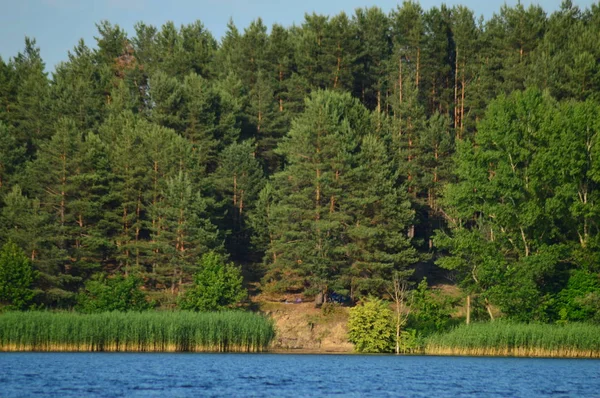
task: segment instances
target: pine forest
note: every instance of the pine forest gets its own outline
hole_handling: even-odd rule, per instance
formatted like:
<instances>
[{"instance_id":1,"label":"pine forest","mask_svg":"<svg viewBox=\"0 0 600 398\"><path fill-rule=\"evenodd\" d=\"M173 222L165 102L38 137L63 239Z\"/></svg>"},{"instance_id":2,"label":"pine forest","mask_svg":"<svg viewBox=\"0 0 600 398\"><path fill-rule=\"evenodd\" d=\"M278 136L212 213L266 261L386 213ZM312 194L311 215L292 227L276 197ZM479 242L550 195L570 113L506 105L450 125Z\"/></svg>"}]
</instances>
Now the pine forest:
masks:
<instances>
[{"instance_id":1,"label":"pine forest","mask_svg":"<svg viewBox=\"0 0 600 398\"><path fill-rule=\"evenodd\" d=\"M217 308L245 300L248 294L300 294L307 299L334 295L356 301L368 297L392 300L404 286L427 295L427 283L450 284L461 291L456 305L468 307L467 318L487 320L500 317L521 322L600 322L600 3L583 10L567 0L552 14L537 6L503 6L486 21L464 6L423 8L416 1L406 0L391 11L369 8L328 16L307 13L297 26L266 26L259 18L243 29L230 22L225 35L218 41L200 21L180 27L169 21L159 28L139 22L131 33L105 20L97 24L96 43L79 42L50 73L33 38L26 38L22 52L0 62L0 301L17 309L91 309L102 294L119 295L128 285L143 296L122 298L135 308ZM230 301L212 302L187 294L213 276L198 271L220 262L228 265L216 271L224 281L244 289L224 290Z\"/></svg>"}]
</instances>

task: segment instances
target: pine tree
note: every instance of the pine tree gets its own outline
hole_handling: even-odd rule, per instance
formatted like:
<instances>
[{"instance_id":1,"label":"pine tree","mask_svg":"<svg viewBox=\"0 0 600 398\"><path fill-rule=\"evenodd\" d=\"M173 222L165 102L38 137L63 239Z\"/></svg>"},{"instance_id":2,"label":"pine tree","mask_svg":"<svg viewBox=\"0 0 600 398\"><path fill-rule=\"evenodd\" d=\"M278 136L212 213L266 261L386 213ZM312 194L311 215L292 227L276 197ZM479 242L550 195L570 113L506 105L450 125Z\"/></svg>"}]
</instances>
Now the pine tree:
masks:
<instances>
[{"instance_id":1,"label":"pine tree","mask_svg":"<svg viewBox=\"0 0 600 398\"><path fill-rule=\"evenodd\" d=\"M240 259L244 259L250 250L249 245L250 236L247 225L247 218L256 206L257 197L264 183L263 171L258 160L254 156L255 147L252 141L244 141L240 143L233 143L220 154L219 166L212 177L223 201L223 206L226 212L224 228L231 233L227 236L226 247L229 253Z\"/></svg>"},{"instance_id":2,"label":"pine tree","mask_svg":"<svg viewBox=\"0 0 600 398\"><path fill-rule=\"evenodd\" d=\"M12 75L14 79L13 87L16 91L13 104L7 104L10 110L7 120L8 124L13 127L18 143L26 145L28 157L32 157L35 152L43 142L50 139L52 120L48 111L49 103L49 87L47 75L44 71L45 67L40 55L40 50L36 46L35 40L26 37L24 51L16 56L11 63L14 71Z\"/></svg>"},{"instance_id":3,"label":"pine tree","mask_svg":"<svg viewBox=\"0 0 600 398\"><path fill-rule=\"evenodd\" d=\"M454 80L453 67L455 63L454 44L451 28L451 11L443 4L440 8L432 8L424 14L425 39L424 43L423 56L422 90L427 94L428 102L427 111L429 115L437 112L451 116L453 106Z\"/></svg>"},{"instance_id":4,"label":"pine tree","mask_svg":"<svg viewBox=\"0 0 600 398\"><path fill-rule=\"evenodd\" d=\"M462 139L465 134L465 128L473 128L473 123L469 121L468 117L471 113L472 102L469 95L472 91L470 86L475 78L475 67L478 50L478 30L475 23L473 12L465 7L461 6L456 6L451 10L452 20L452 31L453 41L455 45L454 56L455 61L454 66L454 100L453 127L457 132L457 139Z\"/></svg>"},{"instance_id":5,"label":"pine tree","mask_svg":"<svg viewBox=\"0 0 600 398\"><path fill-rule=\"evenodd\" d=\"M372 135L367 135L362 140L356 166L351 172L350 178L352 182L345 193L347 197L340 211L350 213L351 219L346 232L348 241L346 251L350 264L349 276L352 295L354 297L372 294L383 293L394 272L399 273L406 277L412 272L409 268L418 258L415 248L411 244L408 234L410 227L413 223L414 212L404 186L396 187L397 179L389 152L382 139Z\"/></svg>"},{"instance_id":6,"label":"pine tree","mask_svg":"<svg viewBox=\"0 0 600 398\"><path fill-rule=\"evenodd\" d=\"M414 1L405 0L402 5L392 12L391 17L393 49L394 58L399 59L405 59L409 64L413 65L414 75L414 87L418 88L422 79L422 64L423 48L425 37L425 28L423 18L423 11L420 5ZM400 82L404 79L401 73L397 76ZM394 64L399 65L399 61L397 59Z\"/></svg>"},{"instance_id":7,"label":"pine tree","mask_svg":"<svg viewBox=\"0 0 600 398\"><path fill-rule=\"evenodd\" d=\"M16 80L14 76L14 70L11 63L6 63L0 56L0 120L7 124L10 122L11 105L16 102Z\"/></svg>"},{"instance_id":8,"label":"pine tree","mask_svg":"<svg viewBox=\"0 0 600 398\"><path fill-rule=\"evenodd\" d=\"M111 181L110 187L112 212L107 217L107 226L111 232L110 236L116 246L115 265L127 274L135 269L140 271L144 256L148 254L148 246L142 238L142 232L148 228L148 221L145 217L147 204L144 200L144 194L151 183L150 179L152 175L148 171L151 166L147 165L144 158L143 131L150 126L138 119L131 113L124 113L118 117L108 119L100 129L100 136L104 142L109 143L109 159L114 177Z\"/></svg>"},{"instance_id":9,"label":"pine tree","mask_svg":"<svg viewBox=\"0 0 600 398\"><path fill-rule=\"evenodd\" d=\"M19 185L13 185L10 191L3 196L3 201L2 212L0 215L0 240L4 242L12 241L16 243L19 247L23 249L36 268L40 270L43 265L38 263L39 253L43 250L47 232L49 218L48 214L42 211L39 199L31 199L26 196ZM48 275L48 279L52 275Z\"/></svg>"},{"instance_id":10,"label":"pine tree","mask_svg":"<svg viewBox=\"0 0 600 398\"><path fill-rule=\"evenodd\" d=\"M9 188L11 179L24 162L25 156L25 149L24 145L19 145L14 135L6 125L0 121L0 196Z\"/></svg>"},{"instance_id":11,"label":"pine tree","mask_svg":"<svg viewBox=\"0 0 600 398\"><path fill-rule=\"evenodd\" d=\"M163 199L155 209L159 216L155 231L155 246L157 263L152 272L151 277L158 286L163 286L174 294L179 291L183 283L188 282L195 268L194 265L199 257L210 249L217 248L217 236L215 228L206 217L207 203L196 190L190 178L182 171L175 178L168 178L165 189L162 193Z\"/></svg>"},{"instance_id":12,"label":"pine tree","mask_svg":"<svg viewBox=\"0 0 600 398\"><path fill-rule=\"evenodd\" d=\"M313 14L305 14L305 19L301 27L292 31L292 39L296 44L296 51L294 57L297 63L297 70L299 75L306 85L305 89L308 93L311 89L323 89L330 88L334 82L335 71L337 70L337 61L335 57L334 47L330 45L330 39L327 35L328 23L328 17L321 15Z\"/></svg>"},{"instance_id":13,"label":"pine tree","mask_svg":"<svg viewBox=\"0 0 600 398\"><path fill-rule=\"evenodd\" d=\"M42 145L35 161L31 164L28 175L34 180L30 181L29 191L40 199L41 209L47 216L48 224L40 233L41 246L38 259L36 259L42 272L50 277L46 301L63 301L60 305L70 305L81 282L99 267L98 263L76 252L81 249L82 228L85 222L83 218L83 205L79 199L83 193L81 189L90 189L85 182L81 181L83 171L81 153L83 137L73 121L63 117L55 126L55 132L51 140Z\"/></svg>"},{"instance_id":14,"label":"pine tree","mask_svg":"<svg viewBox=\"0 0 600 398\"><path fill-rule=\"evenodd\" d=\"M343 288L344 284L340 278L346 266L343 255L342 230L349 221L349 215L339 210L347 175L352 164L349 158L358 144L358 135L368 130L370 121L368 111L347 94L320 91L314 94L307 103L305 112L294 123L291 131L278 147L278 151L286 157L288 164L284 171L274 175L273 180L277 198L269 211L272 243L266 256L270 268L264 280L281 289L300 288L306 284L317 291L325 291L331 287Z\"/></svg>"},{"instance_id":15,"label":"pine tree","mask_svg":"<svg viewBox=\"0 0 600 398\"><path fill-rule=\"evenodd\" d=\"M379 8L374 7L365 9L356 9L354 20L357 38L348 41L353 44L357 39L360 46L356 51L356 55L352 54L356 57L356 64L354 92L355 97L360 98L365 106L369 109L375 110L380 114L383 110L383 105L386 88L384 84L387 61L391 54L390 22L387 16Z\"/></svg>"},{"instance_id":16,"label":"pine tree","mask_svg":"<svg viewBox=\"0 0 600 398\"><path fill-rule=\"evenodd\" d=\"M289 80L294 70L295 66L293 48L293 42L291 41L290 34L285 28L276 24L272 27L268 42L269 46L267 52L267 67L270 74L275 77L275 83L273 86L274 95L278 105L278 111L285 115L286 123L286 131L288 130L289 124L297 106L297 104L290 103L289 86Z\"/></svg>"},{"instance_id":17,"label":"pine tree","mask_svg":"<svg viewBox=\"0 0 600 398\"><path fill-rule=\"evenodd\" d=\"M103 79L102 70L98 65L92 52L81 39L73 52L69 52L69 62L59 64L53 76L53 83L51 89L53 113L68 117L75 121L78 127L83 130L90 130L97 127L103 121L105 100L103 96L103 89L102 85Z\"/></svg>"}]
</instances>

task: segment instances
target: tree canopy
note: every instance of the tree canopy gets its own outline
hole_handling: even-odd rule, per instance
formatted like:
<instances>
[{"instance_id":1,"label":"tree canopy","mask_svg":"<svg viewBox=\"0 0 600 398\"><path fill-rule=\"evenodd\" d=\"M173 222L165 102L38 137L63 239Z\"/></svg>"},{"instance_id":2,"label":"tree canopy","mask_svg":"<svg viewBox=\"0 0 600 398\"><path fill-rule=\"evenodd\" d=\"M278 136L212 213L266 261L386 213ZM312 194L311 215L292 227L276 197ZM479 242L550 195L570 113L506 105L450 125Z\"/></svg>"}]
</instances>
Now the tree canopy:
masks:
<instances>
[{"instance_id":1,"label":"tree canopy","mask_svg":"<svg viewBox=\"0 0 600 398\"><path fill-rule=\"evenodd\" d=\"M312 295L336 292L357 300L370 295L386 298L393 277L417 283L423 278L456 283L475 314L529 321L567 322L598 319L600 244L598 203L600 106L599 32L600 6L582 9L565 0L559 10L548 15L541 6L505 5L486 21L464 6L422 8L417 2L407 0L388 13L374 6L332 16L309 14L296 26L267 26L259 18L243 29L230 22L220 42L199 21L178 27L170 21L159 27L139 22L131 34L106 20L99 23L94 45L80 40L56 69L48 74L35 39L26 38L22 52L0 62L0 243L11 249L4 279L25 270L19 307L32 305L69 309L80 303L80 291L91 297L117 283L133 280L161 306L184 305L183 294L200 293L208 271L230 275L235 288L228 302L193 307L219 308L237 302L240 275L258 291ZM5 292L1 302L9 305L15 297Z\"/></svg>"}]
</instances>

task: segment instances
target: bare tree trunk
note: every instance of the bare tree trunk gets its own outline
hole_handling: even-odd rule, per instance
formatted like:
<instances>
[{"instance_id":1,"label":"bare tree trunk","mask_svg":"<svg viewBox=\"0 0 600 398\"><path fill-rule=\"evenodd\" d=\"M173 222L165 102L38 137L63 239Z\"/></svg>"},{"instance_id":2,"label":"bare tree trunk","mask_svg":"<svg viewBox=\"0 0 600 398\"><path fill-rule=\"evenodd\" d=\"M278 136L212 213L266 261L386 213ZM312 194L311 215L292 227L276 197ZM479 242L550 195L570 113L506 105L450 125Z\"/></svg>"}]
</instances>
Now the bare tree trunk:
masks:
<instances>
[{"instance_id":1,"label":"bare tree trunk","mask_svg":"<svg viewBox=\"0 0 600 398\"><path fill-rule=\"evenodd\" d=\"M416 73L416 88L420 87L419 86L420 78L420 48L417 48L417 54Z\"/></svg>"},{"instance_id":2,"label":"bare tree trunk","mask_svg":"<svg viewBox=\"0 0 600 398\"><path fill-rule=\"evenodd\" d=\"M466 324L468 325L470 324L471 314L471 296L469 295L467 295L466 301L467 309L466 320Z\"/></svg>"},{"instance_id":3,"label":"bare tree trunk","mask_svg":"<svg viewBox=\"0 0 600 398\"><path fill-rule=\"evenodd\" d=\"M388 293L392 298L394 302L395 314L395 327L396 331L395 350L395 354L400 354L401 349L400 345L402 328L406 323L410 314L411 308L408 296L408 285L406 280L401 280L397 274L393 276L392 285L392 289L388 289Z\"/></svg>"},{"instance_id":4,"label":"bare tree trunk","mask_svg":"<svg viewBox=\"0 0 600 398\"><path fill-rule=\"evenodd\" d=\"M342 59L340 55L341 51L341 45L342 44L338 43L337 50L338 50L337 63L336 72L334 80L333 89L336 89L339 81L339 76L341 69L341 65Z\"/></svg>"},{"instance_id":5,"label":"bare tree trunk","mask_svg":"<svg viewBox=\"0 0 600 398\"><path fill-rule=\"evenodd\" d=\"M464 119L465 97L465 88L466 84L465 73L465 66L463 62L462 78L461 87L461 99L460 120L460 133L459 137L462 138L464 130Z\"/></svg>"},{"instance_id":6,"label":"bare tree trunk","mask_svg":"<svg viewBox=\"0 0 600 398\"><path fill-rule=\"evenodd\" d=\"M458 57L459 51L457 47L456 52L455 66L454 87L454 129L456 129L458 125L458 111L459 107L458 102L458 86L459 66Z\"/></svg>"},{"instance_id":7,"label":"bare tree trunk","mask_svg":"<svg viewBox=\"0 0 600 398\"><path fill-rule=\"evenodd\" d=\"M491 304L489 302L487 298L485 299L486 309L490 317L490 320L493 321L495 319L491 308Z\"/></svg>"},{"instance_id":8,"label":"bare tree trunk","mask_svg":"<svg viewBox=\"0 0 600 398\"><path fill-rule=\"evenodd\" d=\"M281 64L279 64L279 79L280 85L282 84L283 80L283 68ZM279 111L282 112L283 112L283 99L280 94L279 99Z\"/></svg>"}]
</instances>

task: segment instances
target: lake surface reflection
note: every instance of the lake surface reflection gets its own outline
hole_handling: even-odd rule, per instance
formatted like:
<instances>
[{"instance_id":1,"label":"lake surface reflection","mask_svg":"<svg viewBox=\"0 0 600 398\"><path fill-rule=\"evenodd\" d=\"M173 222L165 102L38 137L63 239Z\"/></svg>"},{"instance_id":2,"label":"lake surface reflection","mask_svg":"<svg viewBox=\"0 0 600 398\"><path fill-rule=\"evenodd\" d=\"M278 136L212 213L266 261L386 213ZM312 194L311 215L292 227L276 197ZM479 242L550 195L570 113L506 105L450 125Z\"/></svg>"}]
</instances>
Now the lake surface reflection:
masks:
<instances>
[{"instance_id":1,"label":"lake surface reflection","mask_svg":"<svg viewBox=\"0 0 600 398\"><path fill-rule=\"evenodd\" d=\"M7 397L94 397L211 396L215 397L260 396L293 397L305 396L412 397L527 397L542 396L565 397L600 397L600 360L446 357L367 355L230 354L46 353L0 353L0 397Z\"/></svg>"}]
</instances>

